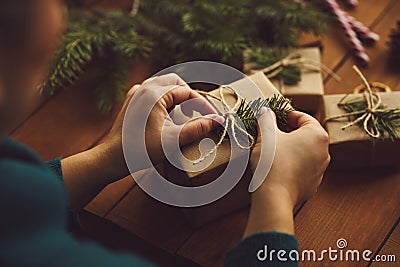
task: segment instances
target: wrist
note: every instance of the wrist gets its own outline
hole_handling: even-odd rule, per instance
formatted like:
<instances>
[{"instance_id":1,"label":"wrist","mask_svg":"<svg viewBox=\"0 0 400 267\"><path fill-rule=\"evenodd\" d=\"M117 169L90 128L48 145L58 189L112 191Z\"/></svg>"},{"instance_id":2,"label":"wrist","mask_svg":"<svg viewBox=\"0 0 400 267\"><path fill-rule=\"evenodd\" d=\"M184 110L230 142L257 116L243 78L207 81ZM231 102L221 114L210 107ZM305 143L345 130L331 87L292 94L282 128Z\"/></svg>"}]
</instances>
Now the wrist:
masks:
<instances>
[{"instance_id":1,"label":"wrist","mask_svg":"<svg viewBox=\"0 0 400 267\"><path fill-rule=\"evenodd\" d=\"M292 192L286 187L280 184L269 184L268 182L264 184L257 190L252 194L252 200L259 202L266 203L277 203L274 205L281 205L292 210L293 210L297 203L296 198Z\"/></svg>"},{"instance_id":2,"label":"wrist","mask_svg":"<svg viewBox=\"0 0 400 267\"><path fill-rule=\"evenodd\" d=\"M110 147L110 146L105 143L102 143L87 151L93 155L93 157L99 170L103 174L100 176L105 177L105 181L107 184L112 183L130 174L125 162L122 150L122 148L120 152L114 152Z\"/></svg>"},{"instance_id":3,"label":"wrist","mask_svg":"<svg viewBox=\"0 0 400 267\"><path fill-rule=\"evenodd\" d=\"M295 205L292 198L289 193L289 191L282 187L278 186L264 186L264 185L252 194L252 200L250 213L248 223L245 232L244 237L260 232L275 231L290 234L294 234L293 210Z\"/></svg>"}]
</instances>

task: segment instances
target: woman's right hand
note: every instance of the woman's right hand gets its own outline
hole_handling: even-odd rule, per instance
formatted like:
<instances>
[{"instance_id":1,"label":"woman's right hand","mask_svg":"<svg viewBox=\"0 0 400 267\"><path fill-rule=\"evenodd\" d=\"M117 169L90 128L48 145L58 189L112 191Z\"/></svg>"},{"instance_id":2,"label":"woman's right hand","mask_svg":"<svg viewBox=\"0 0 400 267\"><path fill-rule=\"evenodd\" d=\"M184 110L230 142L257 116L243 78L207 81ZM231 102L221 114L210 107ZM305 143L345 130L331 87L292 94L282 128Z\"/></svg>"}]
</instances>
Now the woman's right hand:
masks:
<instances>
[{"instance_id":1,"label":"woman's right hand","mask_svg":"<svg viewBox=\"0 0 400 267\"><path fill-rule=\"evenodd\" d=\"M316 119L311 116L301 112L293 111L288 114L288 126L294 130L288 133L280 131L276 126L275 116L270 109L266 109L259 119L260 132L268 134L271 124L276 128L276 146L275 157L270 172L258 191L262 191L265 189L287 190L291 197L294 205L301 204L315 194L325 171L330 161L330 156L328 150L329 142L329 138L327 133ZM260 133L252 153L250 164L254 170L257 165L260 152L262 148L262 138ZM273 120L267 118L272 116Z\"/></svg>"},{"instance_id":2,"label":"woman's right hand","mask_svg":"<svg viewBox=\"0 0 400 267\"><path fill-rule=\"evenodd\" d=\"M266 178L258 189L252 193L252 201L248 224L245 232L245 236L258 232L269 231L276 231L294 234L293 217L293 211L296 205L301 204L315 194L322 180L323 175L330 161L328 149L329 145L329 139L328 135L317 120L310 116L301 112L295 111L288 113L288 126L293 129L291 132L287 133L281 131L277 128L275 116L271 110L263 108L259 120L259 134L256 145L253 149L250 161L250 166L254 171L258 164L263 164L259 160L262 149L266 149L267 146L262 146L262 136L266 136L276 131L276 147L275 156L270 170Z\"/></svg>"}]
</instances>

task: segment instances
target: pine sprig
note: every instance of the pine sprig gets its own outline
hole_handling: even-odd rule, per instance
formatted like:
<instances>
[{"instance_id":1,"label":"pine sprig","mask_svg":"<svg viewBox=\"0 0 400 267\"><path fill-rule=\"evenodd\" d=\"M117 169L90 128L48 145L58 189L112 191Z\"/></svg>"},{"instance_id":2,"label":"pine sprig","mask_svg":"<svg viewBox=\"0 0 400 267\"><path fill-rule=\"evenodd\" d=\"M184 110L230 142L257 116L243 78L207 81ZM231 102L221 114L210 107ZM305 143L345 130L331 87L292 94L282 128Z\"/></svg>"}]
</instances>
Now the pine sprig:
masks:
<instances>
[{"instance_id":1,"label":"pine sprig","mask_svg":"<svg viewBox=\"0 0 400 267\"><path fill-rule=\"evenodd\" d=\"M297 45L297 38L300 33L309 31L319 34L324 30L328 17L313 4L318 0L301 1L293 0L278 1L274 0L204 0L200 1L184 0L151 0L141 1L138 13L133 17L127 12L100 13L95 11L79 11L75 9L85 7L85 0L68 0L70 19L60 47L55 56L48 78L41 88L43 92L52 93L57 89L73 84L83 73L87 65L94 60L101 62L116 62L123 58L128 62L135 60L151 52L153 62L160 68L180 62L198 60L210 60L241 67L244 50L253 47L285 49ZM129 64L119 64L108 66L102 64L98 67L103 74L98 89L99 105L104 110L109 110L113 101L119 99L120 90L127 78L123 76ZM279 74L286 83L292 84L299 80L299 70L294 67L287 67ZM115 57L118 59L114 61L108 57ZM106 71L116 73L104 74Z\"/></svg>"},{"instance_id":2,"label":"pine sprig","mask_svg":"<svg viewBox=\"0 0 400 267\"><path fill-rule=\"evenodd\" d=\"M256 139L258 131L257 128L258 123L257 121L257 117L262 107L268 107L272 109L276 115L278 127L284 130L287 124L287 116L289 112L294 110L290 103L288 99L282 96L278 95L274 95L270 98L265 98L267 99L259 98L248 103L243 99L236 113L239 122L243 123L248 133Z\"/></svg>"},{"instance_id":3,"label":"pine sprig","mask_svg":"<svg viewBox=\"0 0 400 267\"><path fill-rule=\"evenodd\" d=\"M387 135L392 141L400 139L400 137L398 133L400 128L400 108L386 109L385 105L382 104L377 108L385 111L375 113L375 123L382 139L384 139ZM358 99L350 101L344 103L340 102L338 106L348 113L352 112L365 110L367 107L365 100L361 99ZM362 114L348 118L352 121L356 119L362 115ZM362 122L358 124L359 127L363 127ZM369 128L373 125L368 125Z\"/></svg>"},{"instance_id":4,"label":"pine sprig","mask_svg":"<svg viewBox=\"0 0 400 267\"><path fill-rule=\"evenodd\" d=\"M253 47L247 51L246 50L245 57L245 61L251 64L253 69L258 70L256 69L261 69L271 65L283 59L284 55L275 49L267 49L260 47ZM282 69L275 77L282 80L284 84L291 85L297 84L301 79L301 69L297 66L291 65L289 66L283 66ZM271 73L265 72L266 76Z\"/></svg>"},{"instance_id":5,"label":"pine sprig","mask_svg":"<svg viewBox=\"0 0 400 267\"><path fill-rule=\"evenodd\" d=\"M137 33L134 19L127 14L122 12L101 13L95 12L72 11L70 15L70 22L62 39L61 44L55 55L49 74L45 82L40 87L41 92L53 94L56 89L63 88L76 82L83 73L86 66L95 59L99 59L102 62L108 62L102 65L104 70L101 76L104 79L97 89L98 93L98 106L104 111L109 111L115 102L120 99L120 92L122 85L126 91L127 72L128 64L136 59L146 56L149 52L151 44L147 39Z\"/></svg>"}]
</instances>

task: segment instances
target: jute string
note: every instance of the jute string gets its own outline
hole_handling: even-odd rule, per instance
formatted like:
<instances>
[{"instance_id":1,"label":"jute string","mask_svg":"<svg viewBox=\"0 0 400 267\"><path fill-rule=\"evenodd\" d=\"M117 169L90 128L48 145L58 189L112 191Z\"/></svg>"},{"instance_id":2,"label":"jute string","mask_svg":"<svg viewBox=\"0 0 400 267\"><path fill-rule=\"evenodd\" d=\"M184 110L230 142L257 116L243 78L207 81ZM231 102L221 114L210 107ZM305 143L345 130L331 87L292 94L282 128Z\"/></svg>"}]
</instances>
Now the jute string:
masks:
<instances>
[{"instance_id":1,"label":"jute string","mask_svg":"<svg viewBox=\"0 0 400 267\"><path fill-rule=\"evenodd\" d=\"M254 137L247 132L236 120L236 112L239 107L241 103L241 97L237 93L231 86L223 85L218 88L219 96L216 96L209 93L208 92L198 91L198 93L206 97L215 99L221 102L224 108L224 114L221 115L226 119L223 126L223 131L216 145L207 153L198 159L193 162L194 165L200 163L214 153L223 142L228 132L229 128L232 134L232 137L238 147L245 150L251 149L255 143ZM232 92L236 99L235 105L231 108L228 103L224 94L224 90L228 90ZM249 145L242 145L236 135L236 131L240 132L247 136L249 140Z\"/></svg>"},{"instance_id":2,"label":"jute string","mask_svg":"<svg viewBox=\"0 0 400 267\"><path fill-rule=\"evenodd\" d=\"M341 78L332 70L328 67L321 63L315 60L302 57L302 55L298 53L292 53L287 56L281 60L265 68L258 70L251 70L252 74L260 71L266 73L267 78L272 78L278 75L285 67L292 66L302 66L310 69L311 70L318 71L322 70L329 74L333 78L337 81L341 81Z\"/></svg>"},{"instance_id":3,"label":"jute string","mask_svg":"<svg viewBox=\"0 0 400 267\"><path fill-rule=\"evenodd\" d=\"M364 100L366 101L367 107L363 110L332 116L328 117L324 119L323 124L331 120L335 120L341 118L354 116L362 114L362 115L353 121L340 128L344 130L362 121L363 128L367 134L373 138L379 138L380 134L375 119L376 114L378 114L387 111L386 109L378 109L382 102L380 97L377 93L373 92L370 85L364 76L359 69L355 66L352 67L360 77L362 81L365 85L366 89L363 93ZM343 100L349 95L345 95L339 102L339 104L343 102Z\"/></svg>"}]
</instances>

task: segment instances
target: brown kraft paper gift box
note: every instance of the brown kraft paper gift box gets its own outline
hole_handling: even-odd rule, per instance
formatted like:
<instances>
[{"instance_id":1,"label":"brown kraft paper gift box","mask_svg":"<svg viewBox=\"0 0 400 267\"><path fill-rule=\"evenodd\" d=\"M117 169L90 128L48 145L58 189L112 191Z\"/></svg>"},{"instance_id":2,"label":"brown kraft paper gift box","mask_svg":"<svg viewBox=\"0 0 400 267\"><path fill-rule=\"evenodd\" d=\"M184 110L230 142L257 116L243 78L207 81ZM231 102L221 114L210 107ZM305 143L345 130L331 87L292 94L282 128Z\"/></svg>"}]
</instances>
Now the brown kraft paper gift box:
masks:
<instances>
[{"instance_id":1,"label":"brown kraft paper gift box","mask_svg":"<svg viewBox=\"0 0 400 267\"><path fill-rule=\"evenodd\" d=\"M324 126L328 133L330 138L330 149L331 161L330 168L335 169L356 169L372 167L394 166L399 165L400 161L398 154L400 151L400 140L393 141L385 135L384 140L380 139L374 139L367 134L364 129L356 125L350 127L343 130L340 128L349 122L348 118L339 118L341 119L327 121ZM344 96L342 93L337 95L329 95L323 96L323 110L322 118L346 113L343 109L339 108L337 104ZM383 104L390 108L395 108L400 106L400 92L390 92L388 93L379 93ZM348 100L356 98L362 98L362 94L349 95Z\"/></svg>"},{"instance_id":2,"label":"brown kraft paper gift box","mask_svg":"<svg viewBox=\"0 0 400 267\"><path fill-rule=\"evenodd\" d=\"M248 186L253 175L248 166L243 175L238 183L228 194L214 202L203 206L191 208L182 208L188 220L192 225L197 227L216 219L235 210L245 207L250 203L250 195L248 191ZM229 140L225 140L217 150L215 158L210 165L202 171L196 172L183 171L175 167L167 160L163 163L165 178L177 184L187 186L198 186L207 184L218 178L224 171L229 161L231 149ZM277 90L263 73L259 72L248 77L251 79L243 79L235 82L229 85L242 97L248 101L256 99L260 97L267 98L271 97L276 94L280 94ZM181 152L187 159L194 160L200 158L199 142L184 147ZM260 90L259 94L252 93L245 89L249 86L254 86L255 83ZM230 106L234 104L235 100L232 93L225 94L226 99ZM232 155L230 160L234 162L244 156L240 153ZM214 133L209 136L216 143L218 139L217 133ZM185 171L191 168L183 161L182 166ZM215 95L217 90L210 92ZM211 146L206 149L211 149Z\"/></svg>"},{"instance_id":3,"label":"brown kraft paper gift box","mask_svg":"<svg viewBox=\"0 0 400 267\"><path fill-rule=\"evenodd\" d=\"M304 66L300 66L301 72L301 80L297 84L293 85L287 85L278 79L271 79L271 81L275 86L281 93L283 95L291 100L294 108L298 110L304 111L309 113L314 114L319 110L321 102L322 97L324 93L323 79L321 70L316 70L317 66L313 67L312 70ZM306 48L296 49L290 53L300 54L304 59L309 59L315 62L320 62L320 52L319 48L315 47L316 48Z\"/></svg>"}]
</instances>

